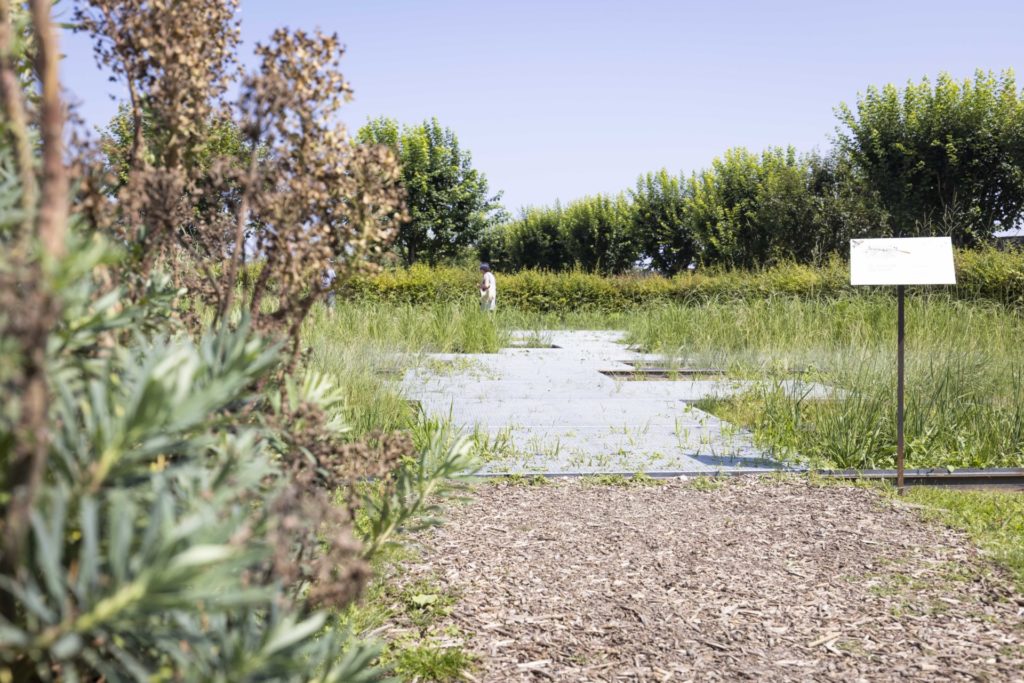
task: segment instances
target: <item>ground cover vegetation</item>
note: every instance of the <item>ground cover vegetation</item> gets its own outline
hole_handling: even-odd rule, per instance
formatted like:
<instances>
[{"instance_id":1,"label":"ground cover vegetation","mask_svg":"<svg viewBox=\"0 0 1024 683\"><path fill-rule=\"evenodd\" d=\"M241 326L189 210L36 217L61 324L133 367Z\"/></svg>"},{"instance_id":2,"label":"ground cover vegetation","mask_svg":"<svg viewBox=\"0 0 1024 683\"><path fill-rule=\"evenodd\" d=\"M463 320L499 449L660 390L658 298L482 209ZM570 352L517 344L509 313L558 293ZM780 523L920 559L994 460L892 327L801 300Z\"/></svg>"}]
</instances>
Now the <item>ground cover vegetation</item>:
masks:
<instances>
[{"instance_id":1,"label":"ground cover vegetation","mask_svg":"<svg viewBox=\"0 0 1024 683\"><path fill-rule=\"evenodd\" d=\"M907 499L923 506L925 515L949 526L963 530L998 562L1009 569L1015 578L1019 590L1024 592L1024 497L1017 493L948 490L935 487L915 487L907 491Z\"/></svg>"},{"instance_id":2,"label":"ground cover vegetation","mask_svg":"<svg viewBox=\"0 0 1024 683\"><path fill-rule=\"evenodd\" d=\"M399 167L391 149L351 141L335 117L350 88L338 70L341 48L337 36L279 30L256 48L256 67L242 70L235 61L239 37L235 3L199 0L170 3L100 0L79 4L73 21L95 39L97 60L126 85L130 98L117 133L98 147L67 132L58 74L60 55L49 1L33 0L23 5L0 1L0 375L5 398L0 418L0 679L7 681L249 680L379 681L378 647L355 639L337 618L361 594L375 557L390 551L406 530L430 523L436 501L461 486L455 475L472 467L465 446L421 422L418 430L382 431L375 416L360 423L347 404L349 388L310 359L301 341L327 291L319 285L329 269L341 280L370 265L387 250L405 213Z\"/></svg>"},{"instance_id":3,"label":"ground cover vegetation","mask_svg":"<svg viewBox=\"0 0 1024 683\"><path fill-rule=\"evenodd\" d=\"M314 361L337 376L350 378L355 413L374 414L381 424L408 425L416 411L402 398L392 380L413 365L422 364L422 352L494 352L510 344L513 330L529 330L541 344L545 328L624 329L636 346L665 356L668 367L722 368L732 378L757 381L751 390L736 397L707 400L699 406L753 432L758 444L784 460L831 468L883 468L895 466L895 300L887 293L811 298L759 295L621 308L502 309L493 318L479 312L469 292L463 300L402 302L361 299L342 301L314 314L308 336ZM967 467L1024 466L1024 421L1021 374L1024 331L1018 310L995 301L952 298L945 294L919 292L908 301L907 380L907 461L909 467ZM823 400L779 388L782 380L820 383L835 390L832 400ZM388 349L399 349L407 353L398 365Z\"/></svg>"},{"instance_id":4,"label":"ground cover vegetation","mask_svg":"<svg viewBox=\"0 0 1024 683\"><path fill-rule=\"evenodd\" d=\"M895 447L895 306L890 296L867 296L837 300L815 301L780 298L758 301L663 307L636 315L629 323L633 340L647 348L676 357L675 363L699 367L724 367L734 377L762 380L741 396L707 401L700 406L729 421L752 429L756 442L780 458L816 466L865 469L894 467ZM944 297L919 296L908 302L907 373L907 462L909 467L969 467L1024 466L1024 445L1020 341L1024 332L1019 313L994 303L951 301ZM783 380L816 382L835 389L829 399L812 398L807 391L786 391L779 382Z\"/></svg>"}]
</instances>

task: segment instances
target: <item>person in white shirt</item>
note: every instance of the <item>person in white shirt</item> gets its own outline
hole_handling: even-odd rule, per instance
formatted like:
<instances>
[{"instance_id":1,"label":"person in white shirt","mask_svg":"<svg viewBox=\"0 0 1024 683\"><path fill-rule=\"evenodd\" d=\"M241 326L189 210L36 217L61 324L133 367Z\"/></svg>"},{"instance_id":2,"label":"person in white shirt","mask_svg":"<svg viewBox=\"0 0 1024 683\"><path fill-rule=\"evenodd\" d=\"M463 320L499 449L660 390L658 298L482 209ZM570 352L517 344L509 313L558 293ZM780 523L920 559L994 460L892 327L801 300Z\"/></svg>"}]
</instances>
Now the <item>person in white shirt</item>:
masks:
<instances>
[{"instance_id":1,"label":"person in white shirt","mask_svg":"<svg viewBox=\"0 0 1024 683\"><path fill-rule=\"evenodd\" d=\"M480 270L483 275L479 285L481 310L486 311L496 311L496 281L488 263L481 263Z\"/></svg>"}]
</instances>

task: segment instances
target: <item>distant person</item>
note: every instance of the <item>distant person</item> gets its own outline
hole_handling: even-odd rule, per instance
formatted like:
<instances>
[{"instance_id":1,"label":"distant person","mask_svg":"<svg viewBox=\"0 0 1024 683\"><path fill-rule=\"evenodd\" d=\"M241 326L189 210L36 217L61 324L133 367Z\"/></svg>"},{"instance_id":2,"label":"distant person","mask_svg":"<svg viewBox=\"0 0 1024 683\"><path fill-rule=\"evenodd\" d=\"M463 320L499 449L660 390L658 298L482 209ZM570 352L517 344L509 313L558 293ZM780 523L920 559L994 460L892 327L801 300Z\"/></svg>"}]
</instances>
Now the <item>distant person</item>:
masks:
<instances>
[{"instance_id":1,"label":"distant person","mask_svg":"<svg viewBox=\"0 0 1024 683\"><path fill-rule=\"evenodd\" d=\"M482 311L490 311L492 312L496 310L496 280L494 275L491 271L489 264L483 262L480 266L480 270L482 274L482 279L479 285L480 295L480 306Z\"/></svg>"}]
</instances>

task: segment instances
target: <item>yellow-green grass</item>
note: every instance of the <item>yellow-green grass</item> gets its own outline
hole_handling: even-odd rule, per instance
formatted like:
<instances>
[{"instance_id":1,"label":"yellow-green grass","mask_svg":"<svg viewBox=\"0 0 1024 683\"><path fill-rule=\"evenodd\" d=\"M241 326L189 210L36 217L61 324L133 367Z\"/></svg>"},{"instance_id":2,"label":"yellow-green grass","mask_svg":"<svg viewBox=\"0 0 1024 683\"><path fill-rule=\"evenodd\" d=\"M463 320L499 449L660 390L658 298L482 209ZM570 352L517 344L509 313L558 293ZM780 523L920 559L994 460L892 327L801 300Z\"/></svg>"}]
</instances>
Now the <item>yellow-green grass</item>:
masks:
<instances>
[{"instance_id":1,"label":"yellow-green grass","mask_svg":"<svg viewBox=\"0 0 1024 683\"><path fill-rule=\"evenodd\" d=\"M725 367L732 377L813 381L838 390L830 401L779 390L775 381L761 383L744 395L704 404L726 419L753 429L758 443L779 457L823 467L883 468L893 466L895 447L895 306L892 297L879 295L835 300L801 300L790 297L686 306L671 304L617 313L572 310L542 314L503 309L494 314L481 313L473 301L412 304L340 301L332 308L317 307L304 329L304 344L310 348L310 363L344 386L349 399L348 416L355 434L412 427L417 421L416 411L399 393L393 380L430 352L489 353L509 344L512 330L539 330L555 328L627 329L630 342L670 357L670 363L694 367ZM979 467L1024 465L1024 321L1017 311L992 303L959 301L917 294L909 299L907 315L907 451L909 467Z\"/></svg>"},{"instance_id":2,"label":"yellow-green grass","mask_svg":"<svg viewBox=\"0 0 1024 683\"><path fill-rule=\"evenodd\" d=\"M680 365L725 367L734 377L769 379L742 395L701 404L725 419L752 429L759 444L781 457L823 467L882 468L894 466L896 394L896 309L891 296L867 296L830 301L805 301L787 298L690 306L665 306L634 315L629 323L631 340L650 350L670 355ZM966 302L919 295L910 298L907 311L906 428L908 467L983 467L1024 465L1024 322L1017 311L987 302ZM829 401L780 389L777 380L816 382L837 390Z\"/></svg>"},{"instance_id":3,"label":"yellow-green grass","mask_svg":"<svg viewBox=\"0 0 1024 683\"><path fill-rule=\"evenodd\" d=\"M926 515L937 519L950 526L964 531L996 561L1006 567L1012 574L1020 590L1024 592L1024 494L1007 492L941 489L936 487L915 487L907 489L906 499L923 506Z\"/></svg>"}]
</instances>

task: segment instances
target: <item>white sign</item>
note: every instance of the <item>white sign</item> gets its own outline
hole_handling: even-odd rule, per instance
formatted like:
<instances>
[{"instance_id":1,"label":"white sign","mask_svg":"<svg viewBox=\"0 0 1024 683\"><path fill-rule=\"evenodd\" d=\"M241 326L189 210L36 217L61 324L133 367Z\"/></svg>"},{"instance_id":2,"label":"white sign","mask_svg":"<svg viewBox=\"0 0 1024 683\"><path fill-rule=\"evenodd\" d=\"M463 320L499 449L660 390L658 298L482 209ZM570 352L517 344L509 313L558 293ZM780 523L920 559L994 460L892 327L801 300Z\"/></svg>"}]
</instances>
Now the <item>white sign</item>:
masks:
<instances>
[{"instance_id":1,"label":"white sign","mask_svg":"<svg viewBox=\"0 0 1024 683\"><path fill-rule=\"evenodd\" d=\"M851 285L935 285L956 284L952 245L950 237L855 239L850 242Z\"/></svg>"}]
</instances>

